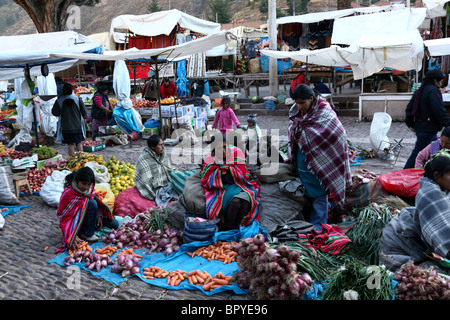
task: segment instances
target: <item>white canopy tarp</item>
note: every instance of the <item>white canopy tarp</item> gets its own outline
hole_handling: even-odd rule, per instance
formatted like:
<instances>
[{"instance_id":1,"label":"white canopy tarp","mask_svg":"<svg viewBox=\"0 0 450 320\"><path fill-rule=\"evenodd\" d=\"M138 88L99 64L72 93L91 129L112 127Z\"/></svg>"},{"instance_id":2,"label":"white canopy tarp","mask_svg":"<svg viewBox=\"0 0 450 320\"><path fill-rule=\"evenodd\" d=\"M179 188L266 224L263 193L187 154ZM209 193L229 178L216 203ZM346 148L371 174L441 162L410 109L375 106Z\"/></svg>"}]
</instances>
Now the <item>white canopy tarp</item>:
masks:
<instances>
[{"instance_id":1,"label":"white canopy tarp","mask_svg":"<svg viewBox=\"0 0 450 320\"><path fill-rule=\"evenodd\" d=\"M317 12L299 15L293 16L284 17L276 19L276 24L279 25L293 23L312 23L319 22L325 20L333 20L342 17L353 15L358 13L363 15L368 14L393 10L400 10L406 7L402 4L391 4L393 5L374 7L367 7L338 10L321 12Z\"/></svg>"},{"instance_id":2,"label":"white canopy tarp","mask_svg":"<svg viewBox=\"0 0 450 320\"><path fill-rule=\"evenodd\" d=\"M446 16L446 11L444 8L445 3L446 3L450 0L423 0L423 3L427 9L427 17L430 18L442 17Z\"/></svg>"},{"instance_id":3,"label":"white canopy tarp","mask_svg":"<svg viewBox=\"0 0 450 320\"><path fill-rule=\"evenodd\" d=\"M418 30L413 28L422 23L426 13L425 9L419 10L407 9L361 16L355 16L336 19L334 25L332 39L337 39L345 44L351 44L346 49L334 44L328 48L316 50L306 50L282 52L281 51L261 50L262 53L275 58L290 58L308 63L334 67L343 66L351 66L355 80L362 79L387 67L403 71L407 71L413 69L420 70L422 58L424 54L423 41ZM355 37L347 30L356 30L359 37ZM335 32L343 32L347 33L335 35ZM398 29L390 29L393 24Z\"/></svg>"},{"instance_id":4,"label":"white canopy tarp","mask_svg":"<svg viewBox=\"0 0 450 320\"><path fill-rule=\"evenodd\" d=\"M151 60L155 57L163 60L178 61L189 58L193 54L205 52L210 49L225 44L236 37L234 34L228 31L221 31L214 34L210 35L188 42L170 47L155 49L145 49L141 50L134 48L126 50L116 50L104 51L103 54L77 53L62 53L54 54L53 57L58 58L67 58L87 60L103 60L107 61L128 60Z\"/></svg>"},{"instance_id":5,"label":"white canopy tarp","mask_svg":"<svg viewBox=\"0 0 450 320\"><path fill-rule=\"evenodd\" d=\"M425 47L426 46L431 56L436 57L434 56L439 56L450 55L450 38L442 38L440 39L425 40L424 42Z\"/></svg>"},{"instance_id":6,"label":"white canopy tarp","mask_svg":"<svg viewBox=\"0 0 450 320\"><path fill-rule=\"evenodd\" d=\"M206 35L209 35L220 31L220 24L201 19L178 10L175 9L171 10L161 11L143 15L121 15L113 19L111 23L110 32L113 36L116 43L125 43L125 33L121 30L127 30L137 35L148 36L169 35L178 24L183 28Z\"/></svg>"},{"instance_id":7,"label":"white canopy tarp","mask_svg":"<svg viewBox=\"0 0 450 320\"><path fill-rule=\"evenodd\" d=\"M102 33L97 33L88 35L88 38L98 43L101 43L103 46L105 50L115 50L115 43L113 39L113 36L108 32L100 32Z\"/></svg>"},{"instance_id":8,"label":"white canopy tarp","mask_svg":"<svg viewBox=\"0 0 450 320\"><path fill-rule=\"evenodd\" d=\"M14 36L0 36L0 80L8 80L24 77L24 69L28 64L31 76L37 76L41 75L41 65L47 64L49 68L49 72L57 72L69 68L75 64L78 60L56 59L50 54L59 53L101 52L101 44L92 40L87 37L72 31L64 31L60 32L46 33Z\"/></svg>"}]
</instances>

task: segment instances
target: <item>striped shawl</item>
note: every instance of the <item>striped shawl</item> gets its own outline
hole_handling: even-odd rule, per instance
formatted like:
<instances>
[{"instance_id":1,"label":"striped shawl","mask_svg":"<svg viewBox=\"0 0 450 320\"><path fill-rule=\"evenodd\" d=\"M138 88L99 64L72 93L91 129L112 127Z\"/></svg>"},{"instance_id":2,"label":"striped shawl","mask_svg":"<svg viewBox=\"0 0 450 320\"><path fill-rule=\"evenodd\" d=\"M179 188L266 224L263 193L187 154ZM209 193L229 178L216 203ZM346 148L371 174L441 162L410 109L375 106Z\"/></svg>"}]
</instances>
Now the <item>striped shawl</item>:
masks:
<instances>
[{"instance_id":1,"label":"striped shawl","mask_svg":"<svg viewBox=\"0 0 450 320\"><path fill-rule=\"evenodd\" d=\"M90 196L82 196L70 186L65 188L61 196L57 212L57 216L63 236L63 245L60 250L64 247L71 248L82 224L86 214L89 199L93 199L97 201L99 209L102 212L103 216L112 220L114 218L111 209L103 202L101 197L94 190Z\"/></svg>"},{"instance_id":2,"label":"striped shawl","mask_svg":"<svg viewBox=\"0 0 450 320\"><path fill-rule=\"evenodd\" d=\"M294 149L296 145L300 148L305 155L308 166L322 184L334 197L334 203L340 207L344 204L346 188L351 185L351 175L346 134L345 130L337 116L326 100L318 96L307 113L302 117L298 116L299 111L297 107L293 107L290 114L288 132L289 137L288 160L289 163L295 163L295 154Z\"/></svg>"},{"instance_id":3,"label":"striped shawl","mask_svg":"<svg viewBox=\"0 0 450 320\"><path fill-rule=\"evenodd\" d=\"M259 185L257 181L253 180L245 165L245 158L243 153L238 147L229 147L226 164L220 164L219 159L211 154L206 157L203 168L202 175L202 185L205 191L206 201L206 214L209 220L213 220L220 216L221 210L227 205L224 201L225 188L222 179L222 174L228 171L230 172L237 186L238 186L250 196L251 203L251 208L247 216L245 216L239 226L248 226L255 220L259 221L260 202L259 191Z\"/></svg>"}]
</instances>

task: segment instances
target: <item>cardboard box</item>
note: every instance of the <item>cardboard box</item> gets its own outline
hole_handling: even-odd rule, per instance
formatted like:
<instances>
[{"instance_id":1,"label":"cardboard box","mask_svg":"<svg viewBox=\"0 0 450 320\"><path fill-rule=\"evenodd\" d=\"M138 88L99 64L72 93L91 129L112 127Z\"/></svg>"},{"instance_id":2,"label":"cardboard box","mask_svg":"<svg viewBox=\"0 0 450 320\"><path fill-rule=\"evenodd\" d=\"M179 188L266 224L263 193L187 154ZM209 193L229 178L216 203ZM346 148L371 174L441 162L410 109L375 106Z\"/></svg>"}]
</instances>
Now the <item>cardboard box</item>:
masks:
<instances>
[{"instance_id":1,"label":"cardboard box","mask_svg":"<svg viewBox=\"0 0 450 320\"><path fill-rule=\"evenodd\" d=\"M171 106L171 116L174 117L179 116L177 117L182 117L186 115L186 109L182 106L174 107L176 106Z\"/></svg>"},{"instance_id":2,"label":"cardboard box","mask_svg":"<svg viewBox=\"0 0 450 320\"><path fill-rule=\"evenodd\" d=\"M83 151L86 152L93 152L102 150L106 148L106 144L104 141L104 143L93 146L83 146Z\"/></svg>"},{"instance_id":3,"label":"cardboard box","mask_svg":"<svg viewBox=\"0 0 450 320\"><path fill-rule=\"evenodd\" d=\"M142 138L144 139L148 139L150 136L155 135L159 135L159 128L157 127L153 128L144 128L143 132L142 133Z\"/></svg>"},{"instance_id":4,"label":"cardboard box","mask_svg":"<svg viewBox=\"0 0 450 320\"><path fill-rule=\"evenodd\" d=\"M37 161L37 166L36 164L37 169L41 169L44 168L46 162L48 161L52 162L58 159L62 158L62 155L59 154L53 157L48 159L40 160Z\"/></svg>"},{"instance_id":5,"label":"cardboard box","mask_svg":"<svg viewBox=\"0 0 450 320\"><path fill-rule=\"evenodd\" d=\"M182 107L185 109L185 115L190 116L194 116L195 114L194 115L194 110L195 106L193 105L187 105Z\"/></svg>"},{"instance_id":6,"label":"cardboard box","mask_svg":"<svg viewBox=\"0 0 450 320\"><path fill-rule=\"evenodd\" d=\"M33 154L32 156L21 158L23 159L13 159L12 163L11 165L13 169L20 169L30 167L35 167L38 160L38 156L37 154Z\"/></svg>"},{"instance_id":7,"label":"cardboard box","mask_svg":"<svg viewBox=\"0 0 450 320\"><path fill-rule=\"evenodd\" d=\"M170 117L171 115L171 106L169 105L161 105L161 117Z\"/></svg>"},{"instance_id":8,"label":"cardboard box","mask_svg":"<svg viewBox=\"0 0 450 320\"><path fill-rule=\"evenodd\" d=\"M207 118L208 117L198 117L194 119L194 125L195 129L204 129L206 128Z\"/></svg>"},{"instance_id":9,"label":"cardboard box","mask_svg":"<svg viewBox=\"0 0 450 320\"><path fill-rule=\"evenodd\" d=\"M208 109L205 105L205 107L194 107L194 112L195 118L206 117L208 116Z\"/></svg>"}]
</instances>

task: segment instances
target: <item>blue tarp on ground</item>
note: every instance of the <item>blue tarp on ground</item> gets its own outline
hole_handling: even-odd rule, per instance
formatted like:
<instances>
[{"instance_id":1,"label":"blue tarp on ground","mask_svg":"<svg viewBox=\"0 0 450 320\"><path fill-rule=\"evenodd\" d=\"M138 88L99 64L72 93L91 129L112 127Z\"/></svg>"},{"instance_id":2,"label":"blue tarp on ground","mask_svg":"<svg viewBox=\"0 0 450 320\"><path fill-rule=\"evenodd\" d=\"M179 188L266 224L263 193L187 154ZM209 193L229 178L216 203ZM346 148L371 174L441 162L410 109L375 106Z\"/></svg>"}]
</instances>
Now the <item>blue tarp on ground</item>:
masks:
<instances>
[{"instance_id":1,"label":"blue tarp on ground","mask_svg":"<svg viewBox=\"0 0 450 320\"><path fill-rule=\"evenodd\" d=\"M252 237L259 233L264 234L267 238L267 230L261 227L256 220L252 225L234 230L220 232L216 233L211 241L193 242L182 245L179 251L167 257L162 253L154 253L146 254L149 249L139 249L134 251L143 256L139 266L142 273L133 275L150 284L161 287L171 289L201 290L207 295L212 295L216 293L230 290L237 294L246 294L247 290L242 289L236 284L229 285L220 287L211 291L204 291L200 285L191 285L187 279L181 282L179 286L175 287L169 286L166 278L160 279L146 279L142 277L144 268L155 266L159 267L168 271L172 270L181 269L187 272L198 269L202 271L206 270L211 276L215 275L219 271L226 275L231 275L240 270L236 262L225 264L223 262L213 260L209 261L201 257L196 257L192 258L185 252L193 252L197 247L205 246L218 241L238 241L242 238ZM89 270L84 267L85 261L73 264L75 266L88 271L92 274L112 283L118 285L127 279L122 277L121 275L110 272L111 266L102 269L98 272L94 270ZM68 254L66 250L47 263L55 263L64 266L64 259ZM101 242L97 242L91 246L94 250L106 246ZM110 257L114 260L118 253L116 253Z\"/></svg>"},{"instance_id":2,"label":"blue tarp on ground","mask_svg":"<svg viewBox=\"0 0 450 320\"><path fill-rule=\"evenodd\" d=\"M0 205L0 209L2 209L2 211L1 213L3 217L6 217L7 215L19 212L19 211L28 207L30 207L30 205L11 205L13 206ZM3 211L4 208L8 208L10 210L6 211Z\"/></svg>"}]
</instances>

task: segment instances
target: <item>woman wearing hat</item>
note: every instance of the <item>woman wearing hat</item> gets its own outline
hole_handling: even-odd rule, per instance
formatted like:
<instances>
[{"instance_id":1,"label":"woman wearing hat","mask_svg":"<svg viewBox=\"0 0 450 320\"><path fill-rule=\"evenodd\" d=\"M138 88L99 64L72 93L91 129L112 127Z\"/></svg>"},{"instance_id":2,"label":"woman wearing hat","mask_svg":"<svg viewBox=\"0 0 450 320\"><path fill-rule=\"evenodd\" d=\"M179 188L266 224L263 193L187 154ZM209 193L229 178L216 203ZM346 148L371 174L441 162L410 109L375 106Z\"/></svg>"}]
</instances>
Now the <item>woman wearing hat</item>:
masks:
<instances>
[{"instance_id":1,"label":"woman wearing hat","mask_svg":"<svg viewBox=\"0 0 450 320\"><path fill-rule=\"evenodd\" d=\"M405 122L408 127L416 133L416 143L403 169L414 168L416 158L419 152L429 145L432 141L437 140L437 133L445 127L450 126L450 117L443 102L442 94L440 90L446 77L444 73L438 69L434 69L427 72L419 89L413 95L406 108L406 115Z\"/></svg>"},{"instance_id":2,"label":"woman wearing hat","mask_svg":"<svg viewBox=\"0 0 450 320\"><path fill-rule=\"evenodd\" d=\"M92 130L93 132L92 139L95 140L98 134L99 128L101 126L107 126L108 122L108 117L113 113L113 109L109 102L108 93L108 88L105 84L101 84L95 94L94 94L91 114L92 122Z\"/></svg>"},{"instance_id":3,"label":"woman wearing hat","mask_svg":"<svg viewBox=\"0 0 450 320\"><path fill-rule=\"evenodd\" d=\"M328 219L328 200L329 196L333 198L333 204L340 208L344 204L346 188L351 185L351 175L346 134L345 130L334 111L326 100L319 95L310 87L304 84L300 84L294 89L292 98L296 101L290 111L288 133L288 163L292 163L297 169L298 174L305 188L305 196L311 208L308 220L318 231L322 229L322 224L326 224Z\"/></svg>"}]
</instances>

